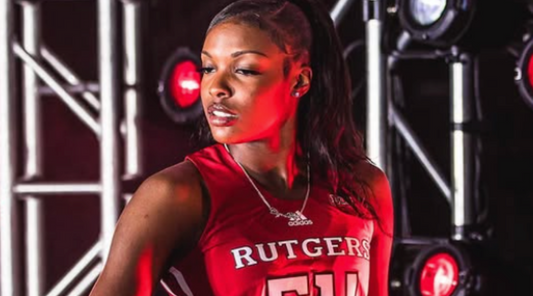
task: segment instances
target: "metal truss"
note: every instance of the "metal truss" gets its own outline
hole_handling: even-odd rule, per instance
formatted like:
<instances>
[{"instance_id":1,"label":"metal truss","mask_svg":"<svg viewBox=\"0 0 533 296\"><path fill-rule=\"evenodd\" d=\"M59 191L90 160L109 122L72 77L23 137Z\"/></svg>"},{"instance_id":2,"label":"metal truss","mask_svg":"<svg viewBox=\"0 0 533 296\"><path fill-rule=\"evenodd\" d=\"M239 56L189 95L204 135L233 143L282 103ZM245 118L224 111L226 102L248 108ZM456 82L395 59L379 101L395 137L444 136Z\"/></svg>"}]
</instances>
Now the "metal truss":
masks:
<instances>
[{"instance_id":1,"label":"metal truss","mask_svg":"<svg viewBox=\"0 0 533 296\"><path fill-rule=\"evenodd\" d=\"M474 120L472 79L473 73L473 64L471 55L460 51L453 46L449 51L421 52L411 52L400 49L392 51L389 57L389 65L401 59L407 60L416 59L439 59L447 62L450 70L450 104L451 116L450 120L451 132L450 136L451 142L451 177L446 178L410 126L407 120L392 102L392 97L388 105L390 126L395 129L404 140L439 189L450 206L452 215L451 220L451 239L458 240L470 240L469 228L475 224L475 212L472 207L474 196L474 174L473 141L470 129ZM391 79L387 75L385 79ZM448 178L452 182L446 182Z\"/></svg>"},{"instance_id":2,"label":"metal truss","mask_svg":"<svg viewBox=\"0 0 533 296\"><path fill-rule=\"evenodd\" d=\"M398 49L390 53L385 53L382 43L383 35L383 25L386 15L387 3L383 0L362 0L363 20L365 24L366 66L366 84L367 88L366 101L367 105L366 116L366 147L369 158L379 167L386 172L390 173L394 164L391 160L387 136L394 128L404 140L437 186L451 207L452 215L452 239L459 240L467 240L470 234L467 229L474 224L476 214L472 208L474 188L473 175L472 140L467 127L472 124L473 117L472 102L472 57L466 53L461 52L456 48L452 48L449 52L425 53L404 52L402 47L406 47L410 40L408 34L400 35L398 42ZM400 59L425 59L424 58L441 59L447 61L450 67L450 107L452 112L450 120L452 128L451 135L451 182L447 182L445 177L399 110L392 103L393 94L389 92L390 76L390 69L395 62ZM339 0L330 14L337 26L353 1L349 0Z\"/></svg>"},{"instance_id":3,"label":"metal truss","mask_svg":"<svg viewBox=\"0 0 533 296\"><path fill-rule=\"evenodd\" d=\"M141 163L139 118L141 94L139 89L141 0L97 0L98 28L98 79L97 83L85 82L80 78L46 46L41 38L41 1L5 1L0 2L0 108L0 296L40 296L79 295L86 292L94 282L104 265L120 210L119 203L121 195L120 180L139 176L142 171ZM96 194L100 197L101 217L101 239L95 243L49 292L44 291L43 240L43 206L47 195ZM43 175L41 95L55 93L68 107L94 134L100 145L100 179L91 182L63 183L37 182ZM15 142L19 127L15 107L22 105L22 147L18 148ZM120 7L123 11L122 39L118 40L117 12ZM21 281L19 274L20 258L25 258L25 280ZM123 118L118 118L119 111L118 100L123 95L124 107ZM19 224L19 214L25 210L25 232ZM14 24L16 4L20 6L20 23ZM25 151L22 164L17 162L18 151ZM21 233L25 233L25 247L20 249ZM16 89L17 77L22 77L20 92ZM120 167L119 155L123 150L124 168ZM123 62L118 62L118 50L123 50ZM118 77L120 64L124 65L122 78ZM49 72L45 65L54 69L60 77ZM119 137L123 138L124 144L123 149L119 149ZM22 177L16 173L18 167L22 167ZM16 36L14 32L20 27L21 36ZM119 87L122 83L123 93L119 94Z\"/></svg>"}]
</instances>

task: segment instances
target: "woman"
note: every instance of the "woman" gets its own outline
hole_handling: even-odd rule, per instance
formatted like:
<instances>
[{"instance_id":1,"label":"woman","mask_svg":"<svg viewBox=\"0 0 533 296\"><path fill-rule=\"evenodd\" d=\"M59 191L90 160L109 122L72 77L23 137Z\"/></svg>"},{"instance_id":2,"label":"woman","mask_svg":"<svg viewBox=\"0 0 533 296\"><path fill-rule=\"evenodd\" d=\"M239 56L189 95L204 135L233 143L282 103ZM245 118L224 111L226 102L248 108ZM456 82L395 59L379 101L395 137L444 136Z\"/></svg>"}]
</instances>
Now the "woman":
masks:
<instances>
[{"instance_id":1,"label":"woman","mask_svg":"<svg viewBox=\"0 0 533 296\"><path fill-rule=\"evenodd\" d=\"M349 92L350 86L339 40L327 10L315 0L241 0L229 5L213 19L208 29L202 52L203 74L201 86L202 103L213 139L218 143L188 156L185 160L150 177L139 188L119 219L106 265L90 296L109 295L150 295L160 279L171 295L344 295L388 296L388 268L392 243L393 209L387 177L365 157L361 142L353 122Z\"/></svg>"}]
</instances>

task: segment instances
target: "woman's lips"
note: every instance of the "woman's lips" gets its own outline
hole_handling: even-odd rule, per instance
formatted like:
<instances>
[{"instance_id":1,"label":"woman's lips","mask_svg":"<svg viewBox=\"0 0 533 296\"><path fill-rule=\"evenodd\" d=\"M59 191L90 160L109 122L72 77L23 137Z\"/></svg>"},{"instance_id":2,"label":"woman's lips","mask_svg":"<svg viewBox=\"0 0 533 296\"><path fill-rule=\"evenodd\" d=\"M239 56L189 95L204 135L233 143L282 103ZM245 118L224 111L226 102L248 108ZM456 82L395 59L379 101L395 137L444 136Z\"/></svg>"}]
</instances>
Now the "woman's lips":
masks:
<instances>
[{"instance_id":1,"label":"woman's lips","mask_svg":"<svg viewBox=\"0 0 533 296\"><path fill-rule=\"evenodd\" d=\"M224 106L220 104L212 104L208 109L208 119L211 124L215 126L230 126L234 124L238 118L236 114Z\"/></svg>"}]
</instances>

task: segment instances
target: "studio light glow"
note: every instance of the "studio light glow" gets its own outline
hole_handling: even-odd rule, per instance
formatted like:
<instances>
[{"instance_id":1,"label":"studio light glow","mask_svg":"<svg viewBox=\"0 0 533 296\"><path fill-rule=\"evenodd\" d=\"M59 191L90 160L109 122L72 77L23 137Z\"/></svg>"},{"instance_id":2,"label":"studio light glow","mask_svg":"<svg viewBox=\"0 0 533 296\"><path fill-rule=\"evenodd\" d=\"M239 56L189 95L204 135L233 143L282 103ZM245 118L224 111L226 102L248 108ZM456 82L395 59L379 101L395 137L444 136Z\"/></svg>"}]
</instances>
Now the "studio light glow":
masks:
<instances>
[{"instance_id":1,"label":"studio light glow","mask_svg":"<svg viewBox=\"0 0 533 296\"><path fill-rule=\"evenodd\" d=\"M412 0L410 3L410 8L409 8L412 18L422 26L427 26L432 24L438 21L441 17L445 9L446 5L446 0Z\"/></svg>"},{"instance_id":2,"label":"studio light glow","mask_svg":"<svg viewBox=\"0 0 533 296\"><path fill-rule=\"evenodd\" d=\"M437 253L427 259L421 271L419 280L420 284L420 291L423 296L450 296L456 289L458 282L458 265L456 259L448 253Z\"/></svg>"},{"instance_id":3,"label":"studio light glow","mask_svg":"<svg viewBox=\"0 0 533 296\"><path fill-rule=\"evenodd\" d=\"M171 93L177 104L183 108L187 108L194 104L199 99L200 89L200 83L201 77L199 72L198 72L196 64L189 60L185 60L175 66L170 81Z\"/></svg>"}]
</instances>

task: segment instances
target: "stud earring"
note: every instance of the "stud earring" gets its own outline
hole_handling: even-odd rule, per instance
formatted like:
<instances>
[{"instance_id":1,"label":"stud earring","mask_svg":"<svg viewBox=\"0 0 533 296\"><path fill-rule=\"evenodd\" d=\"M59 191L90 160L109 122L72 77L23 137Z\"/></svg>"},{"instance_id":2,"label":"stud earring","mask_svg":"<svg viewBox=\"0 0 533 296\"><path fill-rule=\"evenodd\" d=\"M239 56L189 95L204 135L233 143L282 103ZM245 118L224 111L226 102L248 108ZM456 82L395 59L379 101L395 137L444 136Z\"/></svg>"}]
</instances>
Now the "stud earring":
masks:
<instances>
[{"instance_id":1,"label":"stud earring","mask_svg":"<svg viewBox=\"0 0 533 296\"><path fill-rule=\"evenodd\" d=\"M296 91L294 92L293 93L294 98L295 97L299 97L300 95L300 93Z\"/></svg>"}]
</instances>

